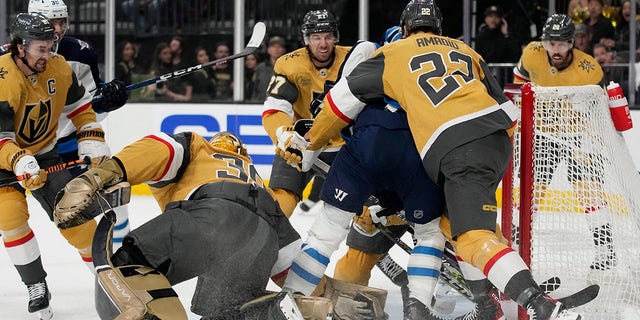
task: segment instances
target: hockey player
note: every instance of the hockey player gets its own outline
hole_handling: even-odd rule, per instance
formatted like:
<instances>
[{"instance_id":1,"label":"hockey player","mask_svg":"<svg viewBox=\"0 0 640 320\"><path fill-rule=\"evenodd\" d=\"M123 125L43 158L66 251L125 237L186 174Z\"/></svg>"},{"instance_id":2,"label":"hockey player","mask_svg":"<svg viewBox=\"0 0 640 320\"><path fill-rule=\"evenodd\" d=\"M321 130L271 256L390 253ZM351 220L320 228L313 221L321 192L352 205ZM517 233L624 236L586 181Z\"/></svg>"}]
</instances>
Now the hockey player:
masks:
<instances>
[{"instance_id":1,"label":"hockey player","mask_svg":"<svg viewBox=\"0 0 640 320\"><path fill-rule=\"evenodd\" d=\"M0 217L0 230L4 244L11 260L28 289L29 295L28 312L41 312L41 317L47 319L53 316L49 307L50 296L36 238L28 223L29 214L24 189L29 189L51 219L55 194L73 177L69 171L63 171L47 174L40 166L47 167L63 162L56 152L57 131L60 117L64 115L70 119L78 131L78 152L80 156L96 157L105 155L104 150L108 150L100 124L96 122L96 114L91 108L91 96L78 81L76 76L63 57L52 52L56 38L53 25L43 15L35 13L20 13L11 26L11 40L8 48L10 53L0 56L0 108L4 114L0 126L0 178L6 178L29 173L30 178L18 184L0 187L0 207L3 211ZM60 231L70 244L77 248L83 260L91 260L91 242L96 225L93 220L73 228Z\"/></svg>"},{"instance_id":2,"label":"hockey player","mask_svg":"<svg viewBox=\"0 0 640 320\"><path fill-rule=\"evenodd\" d=\"M274 75L267 89L267 97L264 103L265 109L262 115L263 126L275 145L283 144L285 139L290 136L293 124L296 120L313 118L317 110L311 110L310 106L315 97L325 92L325 88L334 84L338 77L339 70L343 63L350 47L336 45L339 40L338 22L334 15L327 10L313 10L305 14L301 28L304 43L305 47L281 56L274 65ZM301 198L303 189L313 176L311 173L302 173L286 163L281 157L276 156L273 163L269 185L274 191L277 200L286 216L290 217ZM330 164L337 151L344 142L337 134L319 158Z\"/></svg>"},{"instance_id":3,"label":"hockey player","mask_svg":"<svg viewBox=\"0 0 640 320\"><path fill-rule=\"evenodd\" d=\"M97 99L92 102L92 108L98 115L98 120L103 120L109 111L113 111L123 106L128 98L126 86L123 82L116 79L108 83L103 83L100 77L98 65L98 58L94 49L87 42L65 35L68 28L68 9L63 0L29 0L28 12L40 13L48 18L54 27L58 40L56 46L56 52L64 57L77 75L78 79L89 92L96 91L95 95L100 95L102 99ZM58 151L64 162L76 160L78 155L77 134L74 126L64 115L60 120L58 135ZM127 206L122 206L115 209L117 220L114 230L114 248L120 247L123 236L129 232L129 226ZM77 168L77 170L71 169L75 176L85 169Z\"/></svg>"},{"instance_id":4,"label":"hockey player","mask_svg":"<svg viewBox=\"0 0 640 320\"><path fill-rule=\"evenodd\" d=\"M130 232L112 260L115 265L139 264L151 267L165 275L172 285L198 276L198 281L192 301L191 310L205 319L237 319L240 305L263 295L269 278L288 269L301 244L300 238L280 209L271 190L266 187L255 169L244 145L235 135L224 131L215 135L208 141L197 133L185 132L172 135L162 133L147 136L133 143L112 157L104 157L92 168L69 183L61 192L55 211L57 226L64 228L72 227L92 217L81 215L80 210L95 198L96 191L125 181L133 185L147 182L163 213Z\"/></svg>"},{"instance_id":5,"label":"hockey player","mask_svg":"<svg viewBox=\"0 0 640 320\"><path fill-rule=\"evenodd\" d=\"M307 13L303 20L301 31L306 47L294 51L279 58L274 67L274 76L268 88L263 115L263 126L276 146L284 144L293 133L292 126L296 120L312 118L317 112L322 100L320 96L334 84L338 77L350 48L336 45L339 39L338 23L334 15L326 10L315 10ZM304 188L314 174L300 172L286 163L281 156L275 156L269 184L274 191L277 200L287 216L291 216L300 199ZM372 268L379 259L379 256L356 251L350 248L344 266L345 270L344 274L355 274ZM319 158L330 164L344 142L340 136L336 134Z\"/></svg>"},{"instance_id":6,"label":"hockey player","mask_svg":"<svg viewBox=\"0 0 640 320\"><path fill-rule=\"evenodd\" d=\"M367 284L371 269L393 244L381 234L361 236L359 232L374 234L369 211L353 223L355 229L349 229L349 222L362 212L362 208L369 196L380 190L388 190L396 193L402 203L408 220L415 222L417 241L414 259L409 261L408 272L411 294L422 296L424 301L430 301L438 278L445 239L439 228L439 217L444 213L444 201L442 189L430 180L421 164L420 158L413 144L405 113L379 99L376 103L371 101L353 124L353 134L338 153L327 176L321 197L324 202L310 230L301 254L295 260L285 282L285 289L310 295L320 282L332 255L350 231L350 252L341 260L343 268L334 272L335 278L363 285ZM347 63L354 66L370 57L377 47L373 42L359 42L351 50ZM357 270L345 264L352 252L358 253L362 256L375 258ZM344 305L342 311L336 306L336 314L367 312L353 303ZM395 216L387 218L402 221ZM407 309L405 317L412 312Z\"/></svg>"},{"instance_id":7,"label":"hockey player","mask_svg":"<svg viewBox=\"0 0 640 320\"><path fill-rule=\"evenodd\" d=\"M616 266L616 258L611 227L608 223L600 224L597 218L609 216L609 206L603 196L604 159L599 154L586 150L595 142L587 141L578 141L578 148L566 148L563 144L555 141L562 141L567 138L556 135L560 132L547 132L546 135L536 135L535 148L542 148L562 155L553 159L559 160L555 163L549 163L536 173L535 182L540 185L542 199L557 167L560 159L568 159L569 174L568 179L574 186L574 192L584 212L594 237L594 243L596 247L596 256L590 268L594 270L605 270ZM548 18L543 28L541 42L533 42L527 45L518 64L514 69L514 82L521 83L529 81L541 86L576 86L594 84L604 86L604 74L599 63L592 56L573 47L575 28L570 17L563 14L555 14ZM574 114L577 118L575 123L580 123L578 117L584 117L585 113L569 111L563 114ZM584 137L571 137L571 139L589 139ZM546 136L557 136L554 140ZM559 105L556 109L561 113ZM578 151L573 154L568 154L574 151Z\"/></svg>"},{"instance_id":8,"label":"hockey player","mask_svg":"<svg viewBox=\"0 0 640 320\"><path fill-rule=\"evenodd\" d=\"M534 319L581 319L580 315L567 310L565 306L545 294L535 281L529 269L518 254L500 241L495 232L497 212L495 191L507 167L511 150L507 129L511 127L517 115L517 109L505 96L489 69L478 54L461 41L441 36L441 14L433 0L411 0L401 15L401 24L406 38L378 49L372 58L359 64L349 77L338 82L325 97L325 106L316 118L314 125L308 133L310 144L297 140L287 146L299 150L303 155L303 168L313 159L313 155L334 135L357 117L365 106L363 101L387 96L399 102L406 112L413 138L429 178L443 188L457 254L463 259L481 270L496 287L528 312ZM431 301L422 301L419 297L415 303L422 305L421 311ZM297 163L300 157L291 157L289 163Z\"/></svg>"}]
</instances>

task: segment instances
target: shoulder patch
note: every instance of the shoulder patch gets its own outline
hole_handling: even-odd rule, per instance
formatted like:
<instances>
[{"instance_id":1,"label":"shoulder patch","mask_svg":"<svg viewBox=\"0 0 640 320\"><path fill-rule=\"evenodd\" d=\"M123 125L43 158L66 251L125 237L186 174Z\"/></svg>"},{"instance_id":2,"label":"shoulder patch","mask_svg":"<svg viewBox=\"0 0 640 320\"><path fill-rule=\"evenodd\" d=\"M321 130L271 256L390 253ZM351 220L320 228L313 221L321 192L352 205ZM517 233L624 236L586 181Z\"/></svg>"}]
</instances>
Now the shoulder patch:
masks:
<instances>
[{"instance_id":1,"label":"shoulder patch","mask_svg":"<svg viewBox=\"0 0 640 320\"><path fill-rule=\"evenodd\" d=\"M4 70L4 67L0 67L0 79L5 79L5 75L9 74L8 73L8 71Z\"/></svg>"},{"instance_id":2,"label":"shoulder patch","mask_svg":"<svg viewBox=\"0 0 640 320\"><path fill-rule=\"evenodd\" d=\"M579 63L579 66L580 68L588 73L595 70L596 69L594 64L586 59L582 59Z\"/></svg>"}]
</instances>

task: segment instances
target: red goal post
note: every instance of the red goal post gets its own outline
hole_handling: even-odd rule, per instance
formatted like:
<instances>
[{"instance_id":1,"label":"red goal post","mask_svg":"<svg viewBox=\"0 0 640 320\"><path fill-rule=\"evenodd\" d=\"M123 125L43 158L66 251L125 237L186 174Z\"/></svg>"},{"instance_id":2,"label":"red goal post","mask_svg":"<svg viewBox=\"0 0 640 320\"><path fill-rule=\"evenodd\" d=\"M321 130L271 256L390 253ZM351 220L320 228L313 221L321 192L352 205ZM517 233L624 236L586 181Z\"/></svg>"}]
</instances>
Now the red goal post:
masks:
<instances>
[{"instance_id":1,"label":"red goal post","mask_svg":"<svg viewBox=\"0 0 640 320\"><path fill-rule=\"evenodd\" d=\"M550 296L561 297L578 291L590 284L597 283L602 287L597 299L577 309L588 319L640 319L640 200L640 176L629 153L623 135L614 128L608 108L606 91L597 85L568 87L542 87L526 84L521 87L516 85L506 85L505 92L521 109L521 117L513 136L513 158L502 184L501 225L505 236L530 267L537 282L556 276L561 279L561 286ZM519 319L528 319L525 312Z\"/></svg>"}]
</instances>

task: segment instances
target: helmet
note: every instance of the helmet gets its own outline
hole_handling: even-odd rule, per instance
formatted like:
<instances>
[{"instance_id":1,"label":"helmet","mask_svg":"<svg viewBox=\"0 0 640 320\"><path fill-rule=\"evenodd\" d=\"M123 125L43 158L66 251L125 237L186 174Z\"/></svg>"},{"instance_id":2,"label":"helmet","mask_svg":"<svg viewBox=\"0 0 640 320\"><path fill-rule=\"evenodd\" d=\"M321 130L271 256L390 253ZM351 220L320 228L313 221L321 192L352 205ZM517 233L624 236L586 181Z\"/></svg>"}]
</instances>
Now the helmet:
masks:
<instances>
[{"instance_id":1,"label":"helmet","mask_svg":"<svg viewBox=\"0 0 640 320\"><path fill-rule=\"evenodd\" d=\"M209 140L210 144L211 144L215 147L227 150L248 157L248 153L246 148L238 137L232 133L227 131L223 131L216 134Z\"/></svg>"},{"instance_id":2,"label":"helmet","mask_svg":"<svg viewBox=\"0 0 640 320\"><path fill-rule=\"evenodd\" d=\"M67 21L61 26L60 37L61 39L68 29L68 12L67 7L63 0L30 0L28 7L28 12L33 13L39 13L43 15L49 19L60 19L64 18Z\"/></svg>"},{"instance_id":3,"label":"helmet","mask_svg":"<svg viewBox=\"0 0 640 320\"><path fill-rule=\"evenodd\" d=\"M402 30L400 26L392 26L386 30L384 38L384 45L402 39Z\"/></svg>"},{"instance_id":4,"label":"helmet","mask_svg":"<svg viewBox=\"0 0 640 320\"><path fill-rule=\"evenodd\" d=\"M56 40L55 31L53 26L50 22L44 15L37 13L19 13L11 27L11 35L12 39L21 38L24 43L29 40Z\"/></svg>"},{"instance_id":5,"label":"helmet","mask_svg":"<svg viewBox=\"0 0 640 320\"><path fill-rule=\"evenodd\" d=\"M570 42L574 39L575 27L570 17L564 14L552 14L546 21L543 27L541 39L542 41L550 40L565 41Z\"/></svg>"},{"instance_id":6,"label":"helmet","mask_svg":"<svg viewBox=\"0 0 640 320\"><path fill-rule=\"evenodd\" d=\"M338 40L339 40L338 22L334 15L329 11L325 9L320 10L316 10L310 11L305 14L301 28L302 33L305 45L309 44L308 43L308 36L313 33L326 32L333 32Z\"/></svg>"},{"instance_id":7,"label":"helmet","mask_svg":"<svg viewBox=\"0 0 640 320\"><path fill-rule=\"evenodd\" d=\"M408 33L419 27L431 27L437 34L441 34L442 16L440 11L434 0L411 0L406 6L400 18L400 27L406 27Z\"/></svg>"},{"instance_id":8,"label":"helmet","mask_svg":"<svg viewBox=\"0 0 640 320\"><path fill-rule=\"evenodd\" d=\"M67 7L63 0L30 0L28 7L28 12L33 13L33 12L42 14L49 19L68 18L68 12Z\"/></svg>"}]
</instances>

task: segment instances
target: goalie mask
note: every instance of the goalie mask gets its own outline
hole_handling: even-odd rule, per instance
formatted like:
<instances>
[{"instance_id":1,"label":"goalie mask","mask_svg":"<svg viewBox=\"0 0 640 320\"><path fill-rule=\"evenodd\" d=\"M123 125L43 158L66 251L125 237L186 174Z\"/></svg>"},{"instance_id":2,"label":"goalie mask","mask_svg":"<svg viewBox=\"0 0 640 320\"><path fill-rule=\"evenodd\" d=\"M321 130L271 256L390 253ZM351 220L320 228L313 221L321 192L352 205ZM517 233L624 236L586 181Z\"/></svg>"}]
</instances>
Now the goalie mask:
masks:
<instances>
[{"instance_id":1,"label":"goalie mask","mask_svg":"<svg viewBox=\"0 0 640 320\"><path fill-rule=\"evenodd\" d=\"M248 153L246 148L242 142L237 136L232 133L225 131L216 134L211 138L209 142L215 147L227 150L238 154L247 157L249 157Z\"/></svg>"}]
</instances>

